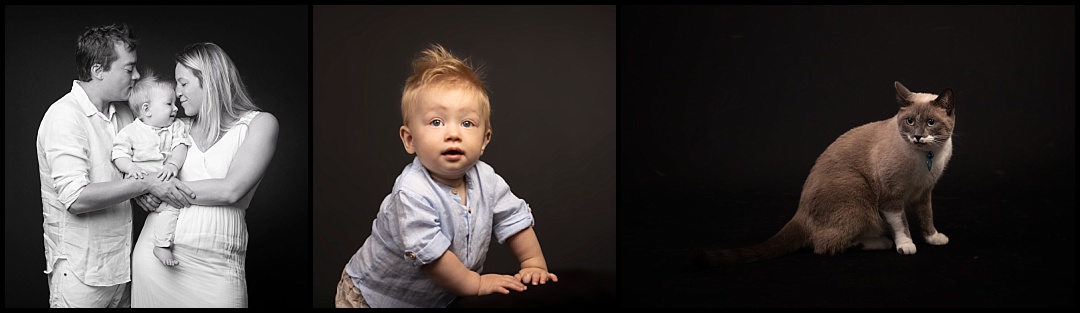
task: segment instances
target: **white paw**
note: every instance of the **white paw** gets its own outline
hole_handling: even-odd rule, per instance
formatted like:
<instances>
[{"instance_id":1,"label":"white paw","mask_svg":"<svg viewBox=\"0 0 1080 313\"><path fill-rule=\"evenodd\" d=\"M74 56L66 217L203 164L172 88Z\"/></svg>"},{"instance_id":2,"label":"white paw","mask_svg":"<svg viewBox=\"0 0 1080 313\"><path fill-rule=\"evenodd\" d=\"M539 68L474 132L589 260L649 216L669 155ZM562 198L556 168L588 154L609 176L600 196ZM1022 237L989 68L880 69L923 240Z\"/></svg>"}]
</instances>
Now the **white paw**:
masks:
<instances>
[{"instance_id":1,"label":"white paw","mask_svg":"<svg viewBox=\"0 0 1080 313\"><path fill-rule=\"evenodd\" d=\"M912 243L903 243L897 245L897 252L904 255L911 255L916 253L916 246Z\"/></svg>"},{"instance_id":2,"label":"white paw","mask_svg":"<svg viewBox=\"0 0 1080 313\"><path fill-rule=\"evenodd\" d=\"M935 234L928 236L925 237L926 242L932 245L944 245L948 243L949 242L949 238L945 235L942 233L935 233Z\"/></svg>"}]
</instances>

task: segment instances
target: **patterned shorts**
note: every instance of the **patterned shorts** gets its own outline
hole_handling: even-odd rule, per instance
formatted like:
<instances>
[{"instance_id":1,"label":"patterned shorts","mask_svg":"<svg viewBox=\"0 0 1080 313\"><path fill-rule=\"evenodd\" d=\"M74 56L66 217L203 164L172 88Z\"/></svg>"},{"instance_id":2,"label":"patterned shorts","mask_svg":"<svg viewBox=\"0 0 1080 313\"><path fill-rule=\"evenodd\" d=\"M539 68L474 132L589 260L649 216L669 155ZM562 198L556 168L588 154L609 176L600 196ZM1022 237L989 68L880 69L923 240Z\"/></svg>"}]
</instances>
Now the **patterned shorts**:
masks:
<instances>
[{"instance_id":1,"label":"patterned shorts","mask_svg":"<svg viewBox=\"0 0 1080 313\"><path fill-rule=\"evenodd\" d=\"M341 278L337 287L335 302L336 308L369 308L369 306L364 299L360 291L353 283L351 278L344 269Z\"/></svg>"}]
</instances>

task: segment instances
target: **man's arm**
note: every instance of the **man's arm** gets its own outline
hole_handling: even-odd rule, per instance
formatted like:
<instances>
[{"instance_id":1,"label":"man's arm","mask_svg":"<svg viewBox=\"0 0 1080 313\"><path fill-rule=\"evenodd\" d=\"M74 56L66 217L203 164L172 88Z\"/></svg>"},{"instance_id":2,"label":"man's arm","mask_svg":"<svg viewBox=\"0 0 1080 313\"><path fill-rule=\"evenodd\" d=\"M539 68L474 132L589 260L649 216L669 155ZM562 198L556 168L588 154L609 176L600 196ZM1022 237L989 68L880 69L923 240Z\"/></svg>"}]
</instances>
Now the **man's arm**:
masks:
<instances>
[{"instance_id":1,"label":"man's arm","mask_svg":"<svg viewBox=\"0 0 1080 313\"><path fill-rule=\"evenodd\" d=\"M97 183L91 183L85 186L76 199L67 210L74 214L80 214L99 210L122 202L145 193L150 189L150 185L147 180L137 179L123 179L114 181Z\"/></svg>"}]
</instances>

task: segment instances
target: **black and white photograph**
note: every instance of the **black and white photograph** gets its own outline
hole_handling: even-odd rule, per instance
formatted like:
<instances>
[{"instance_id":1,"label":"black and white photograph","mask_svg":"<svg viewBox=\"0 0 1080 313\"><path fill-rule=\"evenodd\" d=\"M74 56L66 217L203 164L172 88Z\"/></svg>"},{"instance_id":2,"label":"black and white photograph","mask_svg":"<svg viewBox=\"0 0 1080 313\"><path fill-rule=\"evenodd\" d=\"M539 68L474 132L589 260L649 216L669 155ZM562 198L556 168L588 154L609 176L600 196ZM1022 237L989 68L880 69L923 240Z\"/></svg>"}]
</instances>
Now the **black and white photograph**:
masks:
<instances>
[{"instance_id":1,"label":"black and white photograph","mask_svg":"<svg viewBox=\"0 0 1080 313\"><path fill-rule=\"evenodd\" d=\"M120 307L307 307L295 298L309 289L310 239L310 153L309 6L103 6L5 6L5 308Z\"/></svg>"}]
</instances>

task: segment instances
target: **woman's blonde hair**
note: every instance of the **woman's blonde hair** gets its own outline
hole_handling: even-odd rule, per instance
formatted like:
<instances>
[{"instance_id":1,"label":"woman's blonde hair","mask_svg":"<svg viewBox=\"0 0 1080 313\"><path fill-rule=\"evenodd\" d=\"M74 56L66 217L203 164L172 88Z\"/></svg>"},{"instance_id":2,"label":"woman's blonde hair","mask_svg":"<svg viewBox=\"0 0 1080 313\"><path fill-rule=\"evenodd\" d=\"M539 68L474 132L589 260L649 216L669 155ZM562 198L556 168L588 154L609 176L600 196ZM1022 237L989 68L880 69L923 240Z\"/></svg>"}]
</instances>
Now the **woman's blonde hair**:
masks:
<instances>
[{"instance_id":1,"label":"woman's blonde hair","mask_svg":"<svg viewBox=\"0 0 1080 313\"><path fill-rule=\"evenodd\" d=\"M439 44L433 44L427 49L423 50L420 54L412 63L413 73L406 81L403 91L401 105L403 124L407 125L409 120L412 107L419 101L419 96L423 90L433 88L460 88L472 91L476 99L481 105L480 112L482 121L487 129L491 129L490 116L490 104L486 89L481 78L480 70L476 69L465 60L458 59Z\"/></svg>"},{"instance_id":2,"label":"woman's blonde hair","mask_svg":"<svg viewBox=\"0 0 1080 313\"><path fill-rule=\"evenodd\" d=\"M211 145L216 142L229 127L226 122L238 119L246 112L259 109L252 101L235 65L229 56L217 44L207 42L188 45L177 55L175 61L192 71L198 80L199 86L205 90L205 100L193 122L192 129L204 132L207 140Z\"/></svg>"}]
</instances>

